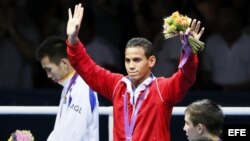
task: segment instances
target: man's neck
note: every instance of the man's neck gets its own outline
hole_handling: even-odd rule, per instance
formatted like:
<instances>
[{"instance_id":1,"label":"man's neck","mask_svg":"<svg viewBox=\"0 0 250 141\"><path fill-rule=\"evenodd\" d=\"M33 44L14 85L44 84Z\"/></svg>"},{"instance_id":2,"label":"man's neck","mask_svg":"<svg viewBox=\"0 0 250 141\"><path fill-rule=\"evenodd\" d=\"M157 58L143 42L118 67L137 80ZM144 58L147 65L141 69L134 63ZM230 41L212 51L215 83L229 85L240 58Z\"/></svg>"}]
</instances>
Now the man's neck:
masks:
<instances>
[{"instance_id":1,"label":"man's neck","mask_svg":"<svg viewBox=\"0 0 250 141\"><path fill-rule=\"evenodd\" d=\"M214 141L221 141L220 137L216 135L208 134L204 136L206 136L206 137L210 138Z\"/></svg>"},{"instance_id":2,"label":"man's neck","mask_svg":"<svg viewBox=\"0 0 250 141\"><path fill-rule=\"evenodd\" d=\"M132 88L135 89L149 77L151 76L151 73L147 74L149 75L144 75L146 76L141 79L142 80L134 81L132 79L132 86L133 84Z\"/></svg>"}]
</instances>

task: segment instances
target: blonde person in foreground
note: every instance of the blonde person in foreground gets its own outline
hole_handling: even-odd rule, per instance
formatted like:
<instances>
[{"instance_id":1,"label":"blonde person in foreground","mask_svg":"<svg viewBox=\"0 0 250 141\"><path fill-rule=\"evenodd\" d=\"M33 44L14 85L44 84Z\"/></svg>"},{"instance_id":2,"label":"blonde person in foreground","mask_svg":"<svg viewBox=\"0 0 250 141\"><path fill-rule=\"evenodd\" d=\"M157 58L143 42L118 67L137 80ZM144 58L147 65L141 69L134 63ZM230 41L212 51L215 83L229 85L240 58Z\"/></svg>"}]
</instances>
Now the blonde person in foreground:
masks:
<instances>
[{"instance_id":1,"label":"blonde person in foreground","mask_svg":"<svg viewBox=\"0 0 250 141\"><path fill-rule=\"evenodd\" d=\"M190 55L185 65L181 68L172 76L168 78L161 77L157 78L151 73L151 69L155 66L156 58L153 54L153 47L151 42L144 38L139 37L130 39L127 43L125 51L125 65L128 75L126 76L117 73L113 73L95 64L86 52L84 45L77 36L80 29L81 23L83 16L83 8L81 4L75 5L75 9L73 15L70 8L69 11L69 18L67 26L67 32L68 38L66 42L68 46L67 51L69 59L72 65L81 77L98 93L105 97L113 103L113 114L114 118L113 139L117 141L170 141L170 122L172 110L175 104L181 101L191 86L194 84L198 65L198 59L197 55L193 54ZM204 31L203 27L200 31L200 22L193 20L191 27L186 31L186 35L188 32L198 40ZM186 53L183 51L182 55Z\"/></svg>"}]
</instances>

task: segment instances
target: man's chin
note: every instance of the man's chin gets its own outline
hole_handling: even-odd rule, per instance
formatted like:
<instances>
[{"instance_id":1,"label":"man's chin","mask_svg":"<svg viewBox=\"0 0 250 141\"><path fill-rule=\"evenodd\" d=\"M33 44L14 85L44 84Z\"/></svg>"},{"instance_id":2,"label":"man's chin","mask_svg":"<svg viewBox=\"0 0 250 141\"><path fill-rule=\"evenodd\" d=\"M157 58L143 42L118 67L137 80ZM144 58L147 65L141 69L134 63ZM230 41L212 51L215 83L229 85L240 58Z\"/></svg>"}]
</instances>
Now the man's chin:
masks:
<instances>
[{"instance_id":1,"label":"man's chin","mask_svg":"<svg viewBox=\"0 0 250 141\"><path fill-rule=\"evenodd\" d=\"M136 81L137 79L137 75L129 75L129 76L132 81Z\"/></svg>"}]
</instances>

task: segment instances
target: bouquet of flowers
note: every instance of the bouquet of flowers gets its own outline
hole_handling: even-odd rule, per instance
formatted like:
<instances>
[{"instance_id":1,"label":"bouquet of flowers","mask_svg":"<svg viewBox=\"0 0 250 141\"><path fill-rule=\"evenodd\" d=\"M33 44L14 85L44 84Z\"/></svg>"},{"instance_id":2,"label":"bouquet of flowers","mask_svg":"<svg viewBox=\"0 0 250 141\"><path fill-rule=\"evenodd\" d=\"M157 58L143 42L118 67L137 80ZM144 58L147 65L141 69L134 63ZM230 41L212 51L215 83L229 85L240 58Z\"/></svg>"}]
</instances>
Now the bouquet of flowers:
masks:
<instances>
[{"instance_id":1,"label":"bouquet of flowers","mask_svg":"<svg viewBox=\"0 0 250 141\"><path fill-rule=\"evenodd\" d=\"M34 138L32 134L29 130L17 130L13 133L12 133L8 140L9 141L34 141Z\"/></svg>"},{"instance_id":2,"label":"bouquet of flowers","mask_svg":"<svg viewBox=\"0 0 250 141\"><path fill-rule=\"evenodd\" d=\"M172 15L168 17L164 18L164 22L163 29L164 27L163 33L166 39L173 37L178 35L180 31L186 32L185 31L189 26L191 23L192 19L186 16L181 15L177 10L176 12L172 13ZM198 40L191 36L188 36L188 41L191 46L193 54L194 53L198 53L196 52L200 51L204 49L204 43Z\"/></svg>"}]
</instances>

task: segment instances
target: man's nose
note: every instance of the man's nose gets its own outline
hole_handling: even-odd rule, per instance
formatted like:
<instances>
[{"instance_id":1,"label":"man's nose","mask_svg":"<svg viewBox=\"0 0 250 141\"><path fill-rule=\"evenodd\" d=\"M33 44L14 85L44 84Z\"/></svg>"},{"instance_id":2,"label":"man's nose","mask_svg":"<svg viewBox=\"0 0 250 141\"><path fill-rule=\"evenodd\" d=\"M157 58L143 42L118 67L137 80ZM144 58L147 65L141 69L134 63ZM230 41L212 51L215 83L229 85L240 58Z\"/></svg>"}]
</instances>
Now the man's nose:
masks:
<instances>
[{"instance_id":1,"label":"man's nose","mask_svg":"<svg viewBox=\"0 0 250 141\"><path fill-rule=\"evenodd\" d=\"M134 69L135 68L135 64L132 62L130 62L129 65L129 69Z\"/></svg>"}]
</instances>

